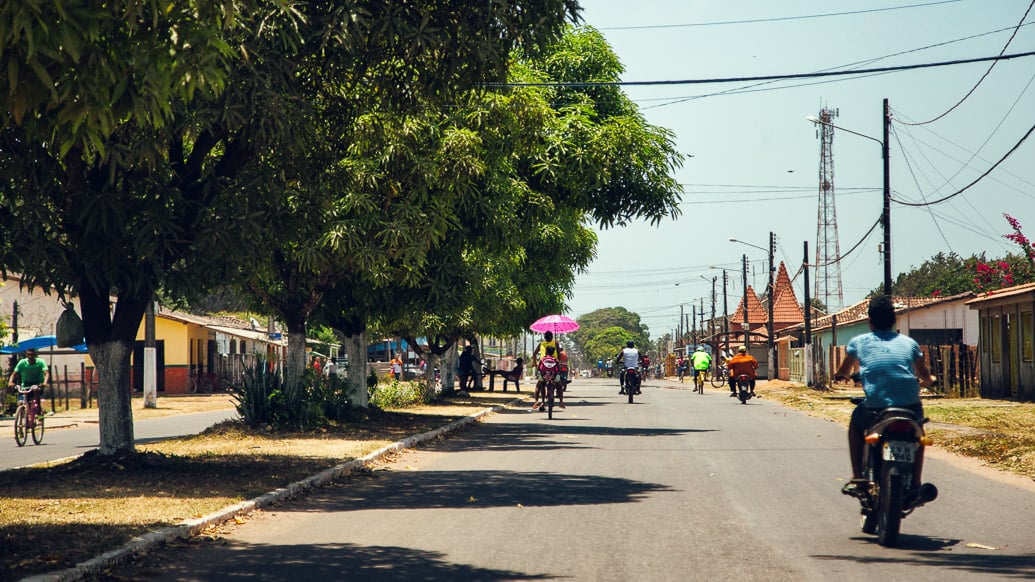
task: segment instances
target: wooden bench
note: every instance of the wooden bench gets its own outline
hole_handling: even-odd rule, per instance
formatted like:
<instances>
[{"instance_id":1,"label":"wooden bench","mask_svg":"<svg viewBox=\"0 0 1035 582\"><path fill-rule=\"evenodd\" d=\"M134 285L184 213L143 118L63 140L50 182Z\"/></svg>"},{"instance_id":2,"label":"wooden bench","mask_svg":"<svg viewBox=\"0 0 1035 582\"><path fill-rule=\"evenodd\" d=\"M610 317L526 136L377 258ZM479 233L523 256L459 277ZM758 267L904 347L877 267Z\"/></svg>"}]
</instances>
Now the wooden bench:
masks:
<instances>
[{"instance_id":1,"label":"wooden bench","mask_svg":"<svg viewBox=\"0 0 1035 582\"><path fill-rule=\"evenodd\" d=\"M508 383L512 383L516 391L520 393L520 380L523 374L523 366L519 360L518 366L512 370L507 371L499 370L490 370L490 385L489 390L494 392L494 380L496 376L502 377L503 381L502 391L506 392Z\"/></svg>"}]
</instances>

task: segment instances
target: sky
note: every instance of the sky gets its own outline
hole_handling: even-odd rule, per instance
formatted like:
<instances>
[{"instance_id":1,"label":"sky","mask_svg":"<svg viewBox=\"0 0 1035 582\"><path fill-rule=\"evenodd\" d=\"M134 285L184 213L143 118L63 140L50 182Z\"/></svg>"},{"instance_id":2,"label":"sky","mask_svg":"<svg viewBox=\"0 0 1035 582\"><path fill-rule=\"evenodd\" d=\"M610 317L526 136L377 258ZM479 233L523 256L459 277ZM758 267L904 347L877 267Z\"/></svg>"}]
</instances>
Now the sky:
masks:
<instances>
[{"instance_id":1,"label":"sky","mask_svg":"<svg viewBox=\"0 0 1035 582\"><path fill-rule=\"evenodd\" d=\"M831 290L840 279L842 299L833 294L826 303L832 308L854 304L883 283L882 231L877 224L882 210L882 166L883 99L888 99L893 121L889 141L891 199L923 204L951 195L981 177L1013 149L1013 153L966 191L943 202L914 207L891 203L891 258L893 278L941 252L967 256L984 252L991 259L1020 249L1002 235L1012 232L1003 213L1019 220L1028 236L1035 239L1035 135L1024 141L1035 122L1035 55L1004 60L888 72L790 80L625 86L648 123L669 129L685 161L675 174L684 189L679 218L653 226L645 222L598 232L597 258L577 279L568 314L578 316L600 308L620 306L638 313L654 339L677 329L681 314L704 308L710 318L713 281L716 277L717 313L721 316L723 269L727 276L728 312L733 313L743 293L742 255L749 260L748 284L761 294L766 287L769 232L776 234L776 263L785 262L800 302L804 296L802 269L806 244L815 263L819 215L820 142L816 126L805 118L828 108L838 112L833 124L869 138L835 129L831 146L840 266L824 271ZM1034 0L855 0L838 2L749 0L581 0L583 24L599 29L625 67L624 82L709 80L906 66L1035 52L1035 8L1025 17ZM812 267L809 276L814 290L819 269Z\"/></svg>"}]
</instances>

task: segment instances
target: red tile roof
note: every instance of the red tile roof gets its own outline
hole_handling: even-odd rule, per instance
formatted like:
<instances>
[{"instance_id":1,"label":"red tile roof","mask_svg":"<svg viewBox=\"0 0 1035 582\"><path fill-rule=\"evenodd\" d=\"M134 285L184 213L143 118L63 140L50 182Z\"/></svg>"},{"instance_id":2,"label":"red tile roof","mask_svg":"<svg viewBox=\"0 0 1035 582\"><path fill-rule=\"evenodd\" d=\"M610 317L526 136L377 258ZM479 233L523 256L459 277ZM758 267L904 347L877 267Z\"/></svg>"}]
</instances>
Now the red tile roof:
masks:
<instances>
[{"instance_id":1,"label":"red tile roof","mask_svg":"<svg viewBox=\"0 0 1035 582\"><path fill-rule=\"evenodd\" d=\"M768 320L768 314L752 287L748 285L747 290L748 318L749 324L766 324ZM731 317L731 324L736 323L740 323L744 321L744 313L743 308L744 302L743 297L738 304L737 309Z\"/></svg>"},{"instance_id":2,"label":"red tile roof","mask_svg":"<svg viewBox=\"0 0 1035 582\"><path fill-rule=\"evenodd\" d=\"M784 263L781 261L778 269L778 273L774 283L775 297L773 311L774 329L777 329L804 322L804 313L796 297L791 280Z\"/></svg>"}]
</instances>

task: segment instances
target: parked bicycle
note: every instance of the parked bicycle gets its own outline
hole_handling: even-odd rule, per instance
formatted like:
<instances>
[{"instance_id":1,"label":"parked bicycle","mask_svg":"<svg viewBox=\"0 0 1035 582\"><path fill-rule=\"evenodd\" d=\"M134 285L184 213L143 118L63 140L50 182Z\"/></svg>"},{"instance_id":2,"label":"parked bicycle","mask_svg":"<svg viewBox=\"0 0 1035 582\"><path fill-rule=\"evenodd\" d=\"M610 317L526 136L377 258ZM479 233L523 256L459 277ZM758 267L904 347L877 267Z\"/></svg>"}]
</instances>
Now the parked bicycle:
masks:
<instances>
[{"instance_id":1,"label":"parked bicycle","mask_svg":"<svg viewBox=\"0 0 1035 582\"><path fill-rule=\"evenodd\" d=\"M191 373L188 378L187 387L187 391L192 394L201 393L206 394L211 393L218 388L218 381L216 375L212 373L203 372L199 370Z\"/></svg>"},{"instance_id":2,"label":"parked bicycle","mask_svg":"<svg viewBox=\"0 0 1035 582\"><path fill-rule=\"evenodd\" d=\"M39 397L41 390L39 384L26 387L17 386L18 398L18 405L15 413L14 430L15 441L19 447L24 446L27 441L28 435L31 431L33 443L38 445L42 441L45 428L45 418L43 414Z\"/></svg>"},{"instance_id":3,"label":"parked bicycle","mask_svg":"<svg viewBox=\"0 0 1035 582\"><path fill-rule=\"evenodd\" d=\"M726 364L721 364L716 366L715 366L710 380L711 384L714 388L722 388L727 385L728 371Z\"/></svg>"}]
</instances>

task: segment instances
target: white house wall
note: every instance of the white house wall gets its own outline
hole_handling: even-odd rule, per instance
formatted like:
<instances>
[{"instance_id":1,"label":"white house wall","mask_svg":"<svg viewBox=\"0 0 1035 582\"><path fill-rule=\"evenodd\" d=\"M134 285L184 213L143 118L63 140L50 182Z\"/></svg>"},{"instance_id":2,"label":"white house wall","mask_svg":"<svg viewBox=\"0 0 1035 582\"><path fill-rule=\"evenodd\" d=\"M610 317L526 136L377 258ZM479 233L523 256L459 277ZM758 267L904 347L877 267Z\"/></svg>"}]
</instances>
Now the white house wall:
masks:
<instances>
[{"instance_id":1,"label":"white house wall","mask_svg":"<svg viewBox=\"0 0 1035 582\"><path fill-rule=\"evenodd\" d=\"M944 305L935 305L927 308L911 310L899 315L897 325L900 332L910 335L910 330L931 329L963 329L963 342L968 345L977 345L979 332L979 314L961 302Z\"/></svg>"}]
</instances>

